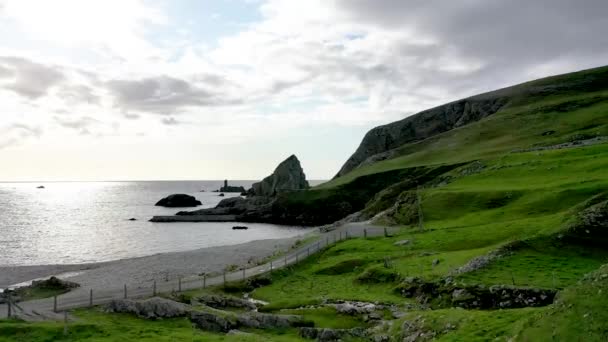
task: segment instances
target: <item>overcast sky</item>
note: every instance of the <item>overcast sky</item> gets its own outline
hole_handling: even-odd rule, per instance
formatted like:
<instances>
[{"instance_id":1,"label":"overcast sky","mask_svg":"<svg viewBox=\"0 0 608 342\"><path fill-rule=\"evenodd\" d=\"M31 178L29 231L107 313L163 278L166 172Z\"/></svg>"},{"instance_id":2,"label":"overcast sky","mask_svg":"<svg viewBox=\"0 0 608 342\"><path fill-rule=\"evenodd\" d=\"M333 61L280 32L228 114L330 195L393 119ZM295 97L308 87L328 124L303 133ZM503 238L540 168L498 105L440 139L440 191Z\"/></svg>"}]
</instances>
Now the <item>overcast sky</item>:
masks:
<instances>
[{"instance_id":1,"label":"overcast sky","mask_svg":"<svg viewBox=\"0 0 608 342\"><path fill-rule=\"evenodd\" d=\"M117 180L140 179L258 179L270 173L279 162L293 153L299 157L309 179L325 179L333 176L358 145L367 130L451 100L548 75L608 64L608 0L329 0L0 0L0 180Z\"/></svg>"}]
</instances>

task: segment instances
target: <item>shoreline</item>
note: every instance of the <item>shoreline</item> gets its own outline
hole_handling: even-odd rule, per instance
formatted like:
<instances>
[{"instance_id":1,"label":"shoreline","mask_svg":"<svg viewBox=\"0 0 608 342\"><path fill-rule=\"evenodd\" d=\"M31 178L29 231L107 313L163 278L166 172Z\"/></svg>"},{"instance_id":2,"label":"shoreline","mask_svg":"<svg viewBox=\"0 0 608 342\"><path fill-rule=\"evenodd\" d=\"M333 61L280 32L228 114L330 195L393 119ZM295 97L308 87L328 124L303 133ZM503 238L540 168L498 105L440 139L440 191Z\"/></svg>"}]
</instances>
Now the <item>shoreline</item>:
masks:
<instances>
[{"instance_id":1,"label":"shoreline","mask_svg":"<svg viewBox=\"0 0 608 342\"><path fill-rule=\"evenodd\" d=\"M316 231L312 230L290 238L256 240L240 244L200 248L189 251L159 253L147 256L128 258L104 262L80 264L59 264L28 266L0 266L0 289L4 289L13 285L37 279L69 273L78 272L77 274L63 279L79 283L81 287L71 292L87 291L92 288L99 289L105 289L119 287L125 284L131 287L139 287L148 285L154 281L168 281L183 277L205 273L207 274L220 272L230 265L251 265L278 253L290 250L297 241L305 239Z\"/></svg>"}]
</instances>

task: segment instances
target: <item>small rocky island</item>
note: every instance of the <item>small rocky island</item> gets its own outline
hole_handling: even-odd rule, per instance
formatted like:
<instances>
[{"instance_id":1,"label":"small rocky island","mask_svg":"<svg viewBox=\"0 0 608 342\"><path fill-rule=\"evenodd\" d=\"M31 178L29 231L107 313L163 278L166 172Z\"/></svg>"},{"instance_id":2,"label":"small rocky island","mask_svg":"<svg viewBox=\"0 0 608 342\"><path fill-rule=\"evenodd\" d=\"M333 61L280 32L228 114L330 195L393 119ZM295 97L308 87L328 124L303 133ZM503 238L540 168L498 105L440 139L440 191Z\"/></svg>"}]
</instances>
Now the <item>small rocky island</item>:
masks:
<instances>
[{"instance_id":1,"label":"small rocky island","mask_svg":"<svg viewBox=\"0 0 608 342\"><path fill-rule=\"evenodd\" d=\"M309 184L299 161L295 154L291 156L279 164L272 174L264 179L260 182L253 184L251 189L246 192L247 198L235 197L224 199L214 208L204 209L193 211L182 211L173 216L155 216L149 221L154 222L228 222L232 221L255 222L259 222L270 221L273 214L272 207L278 195L285 192L291 192L309 189Z\"/></svg>"},{"instance_id":2,"label":"small rocky island","mask_svg":"<svg viewBox=\"0 0 608 342\"><path fill-rule=\"evenodd\" d=\"M192 196L184 194L174 194L162 199L155 204L156 206L171 207L194 207L202 205L202 203Z\"/></svg>"},{"instance_id":3,"label":"small rocky island","mask_svg":"<svg viewBox=\"0 0 608 342\"><path fill-rule=\"evenodd\" d=\"M243 193L246 191L244 187L242 186L232 186L228 185L228 180L224 180L224 185L218 190L214 192L229 193Z\"/></svg>"}]
</instances>

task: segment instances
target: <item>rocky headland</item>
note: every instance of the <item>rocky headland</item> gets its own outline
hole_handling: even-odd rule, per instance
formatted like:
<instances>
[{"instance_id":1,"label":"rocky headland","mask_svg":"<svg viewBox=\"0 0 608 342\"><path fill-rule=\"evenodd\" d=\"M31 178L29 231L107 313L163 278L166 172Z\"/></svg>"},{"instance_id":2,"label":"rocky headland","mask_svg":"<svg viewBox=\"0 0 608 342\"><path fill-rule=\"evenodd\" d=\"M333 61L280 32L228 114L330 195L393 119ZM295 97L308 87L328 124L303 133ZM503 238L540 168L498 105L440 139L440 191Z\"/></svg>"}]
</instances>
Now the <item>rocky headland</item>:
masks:
<instances>
[{"instance_id":1,"label":"rocky headland","mask_svg":"<svg viewBox=\"0 0 608 342\"><path fill-rule=\"evenodd\" d=\"M273 208L276 204L278 195L308 189L309 185L299 160L295 155L291 156L279 164L272 174L261 181L252 185L252 188L247 191L247 197L233 197L224 199L214 208L203 209L194 211L181 211L173 216L156 216L151 219L152 222L229 222L233 221L252 222L273 222L277 219ZM227 187L227 181L224 186Z\"/></svg>"}]
</instances>

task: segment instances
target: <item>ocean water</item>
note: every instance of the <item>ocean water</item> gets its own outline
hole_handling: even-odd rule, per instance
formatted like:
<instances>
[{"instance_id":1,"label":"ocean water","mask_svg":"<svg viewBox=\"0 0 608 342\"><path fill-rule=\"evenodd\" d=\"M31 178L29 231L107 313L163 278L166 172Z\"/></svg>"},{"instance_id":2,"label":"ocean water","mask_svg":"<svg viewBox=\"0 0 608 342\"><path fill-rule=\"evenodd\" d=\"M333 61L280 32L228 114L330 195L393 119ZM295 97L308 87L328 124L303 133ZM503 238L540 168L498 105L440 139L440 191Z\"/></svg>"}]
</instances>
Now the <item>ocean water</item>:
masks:
<instances>
[{"instance_id":1,"label":"ocean water","mask_svg":"<svg viewBox=\"0 0 608 342\"><path fill-rule=\"evenodd\" d=\"M212 191L222 186L222 181L142 181L138 182L73 182L51 183L0 183L0 265L4 266L84 263L106 261L215 246L232 245L262 239L293 237L309 231L303 227L290 227L265 224L248 224L249 230L232 231L233 223L152 223L147 221L154 215L172 215L178 211L194 209L166 208L153 206L157 201L170 194L183 193L193 195L204 204L196 208L214 207L222 198ZM230 185L250 187L253 181L231 181ZM40 185L44 185L46 189L36 189ZM228 198L239 194L225 194ZM134 217L138 221L128 221Z\"/></svg>"}]
</instances>

